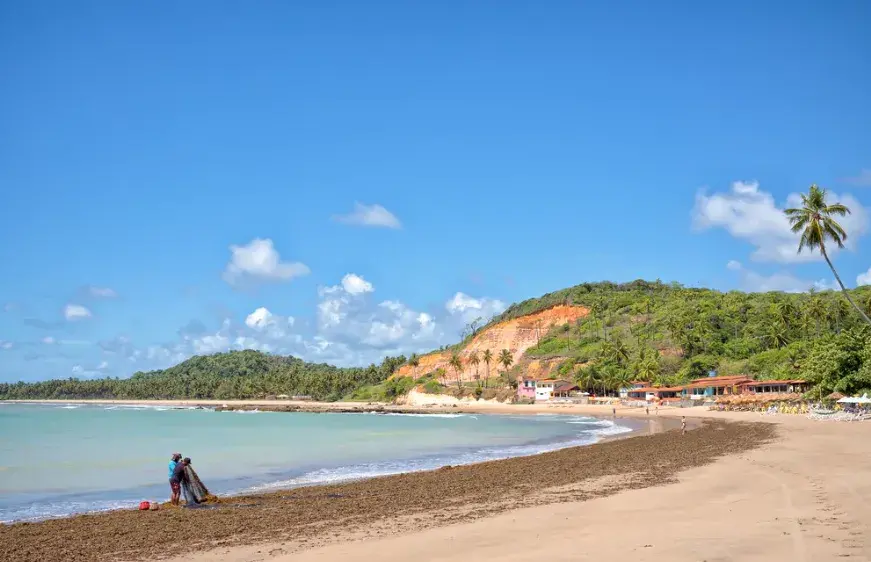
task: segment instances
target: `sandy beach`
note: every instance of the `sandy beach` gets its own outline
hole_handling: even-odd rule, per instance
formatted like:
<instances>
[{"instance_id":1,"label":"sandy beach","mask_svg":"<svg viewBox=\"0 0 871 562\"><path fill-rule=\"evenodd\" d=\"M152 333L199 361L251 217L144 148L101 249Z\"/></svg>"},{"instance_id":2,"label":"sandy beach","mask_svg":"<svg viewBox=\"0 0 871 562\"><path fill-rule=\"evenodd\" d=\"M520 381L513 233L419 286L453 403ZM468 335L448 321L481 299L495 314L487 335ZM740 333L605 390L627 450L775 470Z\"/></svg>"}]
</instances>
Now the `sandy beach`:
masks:
<instances>
[{"instance_id":1,"label":"sandy beach","mask_svg":"<svg viewBox=\"0 0 871 562\"><path fill-rule=\"evenodd\" d=\"M259 496L228 498L215 509L147 512L124 511L0 528L3 559L27 561L72 560L137 560L156 557L183 560L243 562L267 561L410 560L630 560L675 561L871 559L871 550L864 537L871 525L871 510L865 500L871 490L871 425L860 423L814 422L803 417L714 412L697 409L660 409L659 420L651 410L651 425L663 429L673 428L680 414L699 420L685 436L674 430L533 456L330 486L304 488ZM585 406L462 404L451 411L609 414L610 407ZM618 408L618 416L648 417L644 410Z\"/></svg>"}]
</instances>

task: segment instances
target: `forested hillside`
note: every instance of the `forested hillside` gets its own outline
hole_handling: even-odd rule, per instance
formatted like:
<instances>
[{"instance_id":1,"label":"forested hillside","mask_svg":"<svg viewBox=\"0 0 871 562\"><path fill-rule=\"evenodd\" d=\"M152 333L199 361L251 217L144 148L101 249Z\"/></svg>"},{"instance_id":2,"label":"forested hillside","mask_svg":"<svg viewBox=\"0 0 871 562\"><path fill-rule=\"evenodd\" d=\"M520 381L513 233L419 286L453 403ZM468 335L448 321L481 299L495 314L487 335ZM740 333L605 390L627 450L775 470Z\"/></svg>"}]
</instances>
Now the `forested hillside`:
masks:
<instances>
[{"instance_id":1,"label":"forested hillside","mask_svg":"<svg viewBox=\"0 0 871 562\"><path fill-rule=\"evenodd\" d=\"M297 358L271 355L249 350L194 357L168 369L136 373L128 379L111 378L92 380L66 379L32 383L0 384L0 399L76 398L161 399L180 398L203 399L239 399L260 398L272 395L309 395L318 400L336 400L362 386L376 384L389 376L397 366L405 363L405 357L385 358L380 366L372 365L365 368L338 368L330 365L308 363Z\"/></svg>"},{"instance_id":2,"label":"forested hillside","mask_svg":"<svg viewBox=\"0 0 871 562\"><path fill-rule=\"evenodd\" d=\"M549 331L515 363L506 382L523 374L529 360L545 360L558 365L554 375L574 379L587 388L616 389L634 379L661 385L673 385L715 370L720 374L747 374L763 379L803 378L818 385L814 392L871 392L871 331L840 292L831 291L796 294L723 292L655 282L635 281L627 284L587 283L514 304L487 326L564 304L588 307L590 314ZM136 373L130 379L56 380L37 383L0 384L0 399L55 398L113 398L130 399L193 398L240 399L302 394L321 400L336 400L377 384L377 397L389 398L414 384L412 378L382 382L407 361L405 357L385 358L381 364L362 368L341 368L247 350L194 357L166 370ZM865 310L871 311L871 286L850 291L854 300ZM433 375L422 371L413 359L415 378L432 382ZM462 352L464 343L453 347Z\"/></svg>"},{"instance_id":3,"label":"forested hillside","mask_svg":"<svg viewBox=\"0 0 871 562\"><path fill-rule=\"evenodd\" d=\"M591 314L572 325L554 329L526 354L530 357L562 359L559 371L562 376L577 379L583 386L615 388L634 378L664 385L673 385L715 370L720 374L749 374L761 378L803 378L821 385L816 391L853 393L871 389L871 331L840 292L832 291L795 294L722 292L705 289L685 288L678 285L638 281L620 285L609 283L584 284L512 305L493 323L559 304L571 304L589 306ZM867 311L871 311L871 286L850 291L854 300Z\"/></svg>"}]
</instances>

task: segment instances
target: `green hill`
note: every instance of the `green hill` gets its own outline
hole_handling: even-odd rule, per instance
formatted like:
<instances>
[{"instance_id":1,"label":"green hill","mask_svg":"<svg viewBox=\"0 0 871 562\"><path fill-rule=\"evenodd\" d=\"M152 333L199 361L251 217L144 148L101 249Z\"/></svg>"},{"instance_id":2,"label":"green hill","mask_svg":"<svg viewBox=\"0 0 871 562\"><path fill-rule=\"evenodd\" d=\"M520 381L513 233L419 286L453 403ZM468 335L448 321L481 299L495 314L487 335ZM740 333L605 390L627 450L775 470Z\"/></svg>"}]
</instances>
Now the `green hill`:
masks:
<instances>
[{"instance_id":1,"label":"green hill","mask_svg":"<svg viewBox=\"0 0 871 562\"><path fill-rule=\"evenodd\" d=\"M715 370L721 375L747 374L764 379L803 378L821 386L816 391L854 393L871 389L871 331L840 292L831 291L796 294L725 292L654 282L637 281L621 285L609 283L583 284L512 305L493 323L538 311L559 304L584 305L592 312L574 325L555 328L525 354L529 358L561 359L559 371L562 376L577 378L582 385L616 387L630 380L645 380L664 385L677 384ZM871 312L871 286L850 291L855 301Z\"/></svg>"},{"instance_id":2,"label":"green hill","mask_svg":"<svg viewBox=\"0 0 871 562\"><path fill-rule=\"evenodd\" d=\"M244 399L261 398L271 395L308 395L319 400L336 400L362 386L374 384L384 380L399 365L405 362L405 357L384 359L380 366L372 365L366 368L340 368L325 364L312 364L297 358L266 354L256 351L246 350L193 357L168 369L136 373L128 379L111 378L91 380L67 379L30 383L0 384L0 399L63 399L82 398L105 399Z\"/></svg>"},{"instance_id":3,"label":"green hill","mask_svg":"<svg viewBox=\"0 0 871 562\"><path fill-rule=\"evenodd\" d=\"M644 380L669 386L717 370L719 374L749 374L762 379L804 378L818 386L815 392L871 393L871 332L839 292L829 291L800 294L724 292L656 282L635 281L630 283L586 283L512 305L487 325L522 316L561 304L586 306L592 313L572 325L560 326L544 336L511 371L520 376L527 360L542 359L558 364L556 375L575 379L589 388L616 388L630 380ZM56 380L34 383L0 384L0 399L74 398L167 399L171 398L214 399L262 398L271 395L308 395L321 400L336 400L346 396L388 398L411 387L411 379L385 381L396 368L406 362L406 357L387 358L378 366L342 368L247 350L193 357L169 369L136 373L130 379ZM871 286L850 291L855 301L871 312Z\"/></svg>"}]
</instances>

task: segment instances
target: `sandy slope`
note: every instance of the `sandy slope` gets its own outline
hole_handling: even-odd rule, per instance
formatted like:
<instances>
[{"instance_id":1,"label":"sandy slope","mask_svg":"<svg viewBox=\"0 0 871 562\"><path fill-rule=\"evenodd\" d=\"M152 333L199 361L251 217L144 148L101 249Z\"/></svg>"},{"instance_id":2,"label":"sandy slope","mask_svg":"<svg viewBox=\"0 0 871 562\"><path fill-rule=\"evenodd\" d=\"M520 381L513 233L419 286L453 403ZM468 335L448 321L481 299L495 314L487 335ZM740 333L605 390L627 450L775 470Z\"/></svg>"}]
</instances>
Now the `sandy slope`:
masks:
<instances>
[{"instance_id":1,"label":"sandy slope","mask_svg":"<svg viewBox=\"0 0 871 562\"><path fill-rule=\"evenodd\" d=\"M243 562L417 561L424 562L463 560L488 561L636 560L641 561L786 561L871 560L871 546L866 538L871 526L871 423L814 422L801 417L769 417L756 414L720 413L695 410L692 415L739 420L766 421L779 424L780 439L761 448L681 473L680 483L628 491L589 501L524 508L465 523L399 535L387 528L376 531L386 537L342 542L293 554L284 554L280 545L237 548L203 553L185 560Z\"/></svg>"}]
</instances>

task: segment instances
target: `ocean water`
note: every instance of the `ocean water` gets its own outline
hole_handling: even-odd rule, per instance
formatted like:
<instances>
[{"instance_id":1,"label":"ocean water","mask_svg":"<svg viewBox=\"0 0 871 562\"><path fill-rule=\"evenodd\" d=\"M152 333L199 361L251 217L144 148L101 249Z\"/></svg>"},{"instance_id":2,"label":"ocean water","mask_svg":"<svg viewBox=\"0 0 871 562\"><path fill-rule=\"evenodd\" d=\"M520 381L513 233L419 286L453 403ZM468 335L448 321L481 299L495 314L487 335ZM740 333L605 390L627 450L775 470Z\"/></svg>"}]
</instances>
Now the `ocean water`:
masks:
<instances>
[{"instance_id":1,"label":"ocean water","mask_svg":"<svg viewBox=\"0 0 871 562\"><path fill-rule=\"evenodd\" d=\"M218 495L247 493L406 472L539 453L569 446L591 444L607 436L631 431L630 422L561 415L520 416L459 414L406 415L402 414L335 414L232 412L162 407L57 404L27 405L0 403L0 522L36 520L72 514L135 506L142 500L167 500L169 493L167 466L171 453L177 451L189 457L206 485Z\"/></svg>"}]
</instances>

